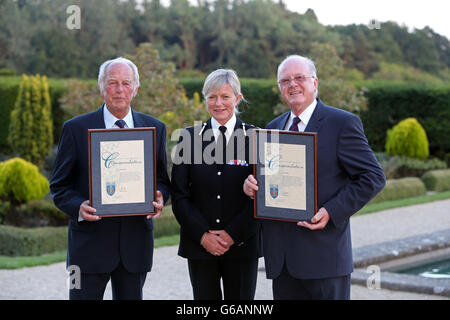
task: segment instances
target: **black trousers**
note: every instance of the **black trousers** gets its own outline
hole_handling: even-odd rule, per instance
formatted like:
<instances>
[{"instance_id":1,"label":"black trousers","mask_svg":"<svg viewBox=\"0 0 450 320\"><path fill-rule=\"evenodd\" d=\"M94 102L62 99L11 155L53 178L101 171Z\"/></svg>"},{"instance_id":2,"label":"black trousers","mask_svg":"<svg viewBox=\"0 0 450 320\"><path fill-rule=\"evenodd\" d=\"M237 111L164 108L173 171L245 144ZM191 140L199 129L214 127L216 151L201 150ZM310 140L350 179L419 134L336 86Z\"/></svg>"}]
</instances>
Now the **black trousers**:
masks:
<instances>
[{"instance_id":1,"label":"black trousers","mask_svg":"<svg viewBox=\"0 0 450 320\"><path fill-rule=\"evenodd\" d=\"M190 278L193 289L193 295L195 300L222 300L222 298L226 300L253 300L255 295L257 276L258 258L250 259L208 259L202 260L188 259L188 265ZM223 286L223 296L221 288L221 279Z\"/></svg>"},{"instance_id":2,"label":"black trousers","mask_svg":"<svg viewBox=\"0 0 450 320\"><path fill-rule=\"evenodd\" d=\"M69 300L102 300L104 295L105 289L107 284L111 279L112 296L113 300L142 300L143 298L142 290L144 285L147 273L129 273L121 263L119 263L118 267L110 273L91 274L89 273L81 273L81 288L79 289L74 288L69 290Z\"/></svg>"},{"instance_id":3,"label":"black trousers","mask_svg":"<svg viewBox=\"0 0 450 320\"><path fill-rule=\"evenodd\" d=\"M288 272L284 265L282 272L278 278L274 279L272 284L274 300L350 300L351 276L349 275L338 277L318 279L301 279L293 278Z\"/></svg>"}]
</instances>

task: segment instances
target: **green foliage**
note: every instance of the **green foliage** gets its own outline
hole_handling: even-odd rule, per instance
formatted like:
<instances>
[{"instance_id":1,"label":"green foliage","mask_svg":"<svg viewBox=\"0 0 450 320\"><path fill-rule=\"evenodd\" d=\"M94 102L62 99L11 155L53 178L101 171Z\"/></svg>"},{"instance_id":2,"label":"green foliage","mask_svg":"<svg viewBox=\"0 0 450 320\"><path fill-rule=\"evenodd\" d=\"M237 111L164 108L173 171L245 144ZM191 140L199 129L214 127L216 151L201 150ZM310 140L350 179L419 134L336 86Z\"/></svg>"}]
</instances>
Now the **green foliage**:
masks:
<instances>
[{"instance_id":1,"label":"green foliage","mask_svg":"<svg viewBox=\"0 0 450 320\"><path fill-rule=\"evenodd\" d=\"M40 199L46 195L49 191L49 185L48 181L39 171L35 165L20 158L14 158L0 163L0 198L11 202L17 204L25 203L34 199Z\"/></svg>"},{"instance_id":2,"label":"green foliage","mask_svg":"<svg viewBox=\"0 0 450 320\"><path fill-rule=\"evenodd\" d=\"M100 94L97 81L89 80L91 81L85 81L77 79L70 79L66 81L67 89L63 95L59 98L60 107L65 113L71 117L77 116L86 113L93 111L98 108L103 104L103 99Z\"/></svg>"},{"instance_id":3,"label":"green foliage","mask_svg":"<svg viewBox=\"0 0 450 320\"><path fill-rule=\"evenodd\" d=\"M319 96L325 103L351 112L358 113L362 110L367 110L367 100L364 95L364 90L355 88L353 84L345 82L344 75L345 74L343 62L337 53L335 47L328 44L313 43L310 55L316 65L317 71L317 75L319 79Z\"/></svg>"},{"instance_id":4,"label":"green foliage","mask_svg":"<svg viewBox=\"0 0 450 320\"><path fill-rule=\"evenodd\" d=\"M431 190L439 192L444 191L450 190L450 169L446 169L448 170L434 170L426 172L421 178L425 185L427 189L427 190Z\"/></svg>"},{"instance_id":5,"label":"green foliage","mask_svg":"<svg viewBox=\"0 0 450 320\"><path fill-rule=\"evenodd\" d=\"M163 208L163 211L160 217L154 220L154 237L157 238L164 237L162 236L178 235L180 231L180 227L172 211L171 206L167 206Z\"/></svg>"},{"instance_id":6,"label":"green foliage","mask_svg":"<svg viewBox=\"0 0 450 320\"><path fill-rule=\"evenodd\" d=\"M0 77L0 112L2 113L2 117L0 117L0 148L2 152L11 154L12 150L8 140L10 124L10 116L15 104L18 94L21 82L22 82L22 77ZM58 100L67 89L66 86L66 81L54 79L50 79L48 80L53 122L53 135L56 139L59 137L62 127L63 122L68 119L67 115L60 107Z\"/></svg>"},{"instance_id":7,"label":"green foliage","mask_svg":"<svg viewBox=\"0 0 450 320\"><path fill-rule=\"evenodd\" d=\"M319 98L325 103L351 112L358 113L362 110L367 110L367 100L364 95L364 89L358 89L352 84L345 81L345 73L342 59L338 55L335 47L329 44L323 44L315 42L311 46L311 50L310 57L315 63L319 80ZM289 111L289 107L280 103L275 106L275 114L281 114L284 112ZM277 88L273 88L278 92L279 100L282 101L281 94Z\"/></svg>"},{"instance_id":8,"label":"green foliage","mask_svg":"<svg viewBox=\"0 0 450 320\"><path fill-rule=\"evenodd\" d=\"M394 179L406 177L420 177L426 172L430 170L442 169L446 169L447 165L445 161L440 160L436 158L426 159L427 160L420 159L396 156L389 156L384 153L375 153L376 156L382 167L384 172L387 179Z\"/></svg>"},{"instance_id":9,"label":"green foliage","mask_svg":"<svg viewBox=\"0 0 450 320\"><path fill-rule=\"evenodd\" d=\"M431 83L436 84L441 84L444 82L440 78L416 68L409 66L405 66L400 64L394 63L381 62L379 70L372 75L371 79L378 80L400 81L413 82Z\"/></svg>"},{"instance_id":10,"label":"green foliage","mask_svg":"<svg viewBox=\"0 0 450 320\"><path fill-rule=\"evenodd\" d=\"M16 74L14 70L5 68L0 68L0 76L15 76Z\"/></svg>"},{"instance_id":11,"label":"green foliage","mask_svg":"<svg viewBox=\"0 0 450 320\"><path fill-rule=\"evenodd\" d=\"M81 21L81 30L69 30L66 25L67 15L63 13L68 4L67 0L38 1L34 0L6 1L0 1L0 20L2 24L0 31L0 66L13 69L20 73L44 73L53 77L94 78L102 61L133 52L141 43L150 42L158 49L163 60L173 62L179 70L199 70L205 74L220 67L229 67L235 69L241 77L267 78L275 74L276 65L287 55L295 53L310 55L312 43L332 44L336 48L346 68L356 69L367 77L376 72L383 61L398 64L403 63L441 77L448 73L450 62L450 43L447 38L436 33L428 27L410 32L406 26L401 26L394 22L381 23L380 30L369 29L367 25L355 25L327 27L320 23L321 17L310 10L303 14L290 11L283 1L267 0L206 0L196 1L180 0L166 1L154 0L138 1L134 0L106 1L77 0L76 4L82 8Z\"/></svg>"},{"instance_id":12,"label":"green foliage","mask_svg":"<svg viewBox=\"0 0 450 320\"><path fill-rule=\"evenodd\" d=\"M415 118L408 118L401 121L395 126L387 132L386 151L387 155L395 155L413 158L424 159L428 158L429 152L429 145L425 130Z\"/></svg>"},{"instance_id":13,"label":"green foliage","mask_svg":"<svg viewBox=\"0 0 450 320\"><path fill-rule=\"evenodd\" d=\"M11 203L8 201L1 201L0 199L0 225L4 223L10 211L11 207Z\"/></svg>"},{"instance_id":14,"label":"green foliage","mask_svg":"<svg viewBox=\"0 0 450 320\"><path fill-rule=\"evenodd\" d=\"M39 200L32 200L26 203L24 203L18 206L10 207L8 212L5 214L3 223L5 224L23 227L33 227L56 226L66 226L68 222L68 216L58 209L50 199L41 199Z\"/></svg>"},{"instance_id":15,"label":"green foliage","mask_svg":"<svg viewBox=\"0 0 450 320\"><path fill-rule=\"evenodd\" d=\"M426 190L424 183L422 182L420 178L412 177L407 178L397 179L387 179L385 187L374 199L371 200L370 204L386 201L409 198L425 194Z\"/></svg>"},{"instance_id":16,"label":"green foliage","mask_svg":"<svg viewBox=\"0 0 450 320\"><path fill-rule=\"evenodd\" d=\"M450 153L450 140L444 137L450 137L450 86L436 86L420 84L414 84L383 82L363 82L356 85L359 87L367 87L366 95L368 99L368 110L362 111L360 115L364 126L366 135L372 148L376 151L384 151L386 142L386 132L401 120L410 117L416 118L426 131L429 143L429 148L430 154L443 159L446 153Z\"/></svg>"},{"instance_id":17,"label":"green foliage","mask_svg":"<svg viewBox=\"0 0 450 320\"><path fill-rule=\"evenodd\" d=\"M31 229L0 225L0 255L15 256L21 256L40 255L57 251L62 250L67 248L67 227L49 227L35 228Z\"/></svg>"},{"instance_id":18,"label":"green foliage","mask_svg":"<svg viewBox=\"0 0 450 320\"><path fill-rule=\"evenodd\" d=\"M141 87L137 96L133 102L136 110L155 116L166 123L169 137L175 129L193 125L195 121L205 121L209 116L205 106L201 103L198 94L189 100L182 85L178 81L175 77L175 66L171 63L167 63L160 59L158 51L149 43L144 43L139 46L135 55L127 57L137 65L141 79Z\"/></svg>"},{"instance_id":19,"label":"green foliage","mask_svg":"<svg viewBox=\"0 0 450 320\"><path fill-rule=\"evenodd\" d=\"M127 58L134 62L138 68L140 79L140 87L137 96L132 100L132 105L135 110L141 112L154 116L166 123L169 136L174 129L186 127L193 124L195 120L204 121L208 116L205 105L201 104L198 96L191 100L187 98L183 87L175 77L175 68L173 64L164 62L160 59L158 51L149 43L144 43L139 46L135 55L128 55ZM79 115L96 109L103 103L97 85L92 81L69 80L68 84L68 88L66 92L60 99L61 107L65 112L71 116Z\"/></svg>"},{"instance_id":20,"label":"green foliage","mask_svg":"<svg viewBox=\"0 0 450 320\"><path fill-rule=\"evenodd\" d=\"M40 75L30 77L23 75L16 102L13 110L11 116L9 131L9 140L12 150L26 160L31 162L41 167L43 160L48 154L53 143L53 127L51 115L51 105L47 80L44 75L41 79Z\"/></svg>"}]
</instances>

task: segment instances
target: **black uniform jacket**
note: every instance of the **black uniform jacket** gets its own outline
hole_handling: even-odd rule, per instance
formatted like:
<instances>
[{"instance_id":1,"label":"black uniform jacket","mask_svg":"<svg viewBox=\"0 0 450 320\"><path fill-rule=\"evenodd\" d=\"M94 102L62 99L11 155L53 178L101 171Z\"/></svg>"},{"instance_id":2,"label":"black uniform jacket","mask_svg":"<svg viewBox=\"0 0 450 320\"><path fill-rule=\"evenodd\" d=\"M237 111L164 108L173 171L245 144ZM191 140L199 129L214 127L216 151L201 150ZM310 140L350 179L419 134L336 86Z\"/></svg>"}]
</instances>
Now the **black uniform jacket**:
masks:
<instances>
[{"instance_id":1,"label":"black uniform jacket","mask_svg":"<svg viewBox=\"0 0 450 320\"><path fill-rule=\"evenodd\" d=\"M187 128L181 133L177 148L172 171L172 193L173 211L181 227L179 255L186 258L195 259L252 258L260 257L259 224L253 217L253 202L243 191L243 183L247 176L252 173L252 166L250 162L250 143L252 126L243 123L238 117L233 134L227 145L227 159L225 165L223 161L214 161L216 142L211 127L211 119L202 125ZM216 257L207 252L200 244L202 235L209 230L224 230L231 236L235 243L223 256Z\"/></svg>"}]
</instances>

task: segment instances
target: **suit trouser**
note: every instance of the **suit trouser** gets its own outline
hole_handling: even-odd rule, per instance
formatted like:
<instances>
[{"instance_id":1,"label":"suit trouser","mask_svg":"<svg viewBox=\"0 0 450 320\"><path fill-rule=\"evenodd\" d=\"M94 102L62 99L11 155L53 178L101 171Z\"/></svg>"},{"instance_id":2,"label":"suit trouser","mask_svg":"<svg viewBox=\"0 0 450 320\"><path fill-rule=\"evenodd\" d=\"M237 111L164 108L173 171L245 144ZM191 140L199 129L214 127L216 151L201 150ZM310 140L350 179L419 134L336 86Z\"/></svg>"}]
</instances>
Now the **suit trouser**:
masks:
<instances>
[{"instance_id":1,"label":"suit trouser","mask_svg":"<svg viewBox=\"0 0 450 320\"><path fill-rule=\"evenodd\" d=\"M188 259L188 265L191 283L193 288L193 295L195 300L222 300L222 292L220 283L221 279L223 283L223 295L225 300L253 300L255 295L258 263L258 258L246 259L230 259L206 259L202 260L192 259Z\"/></svg>"},{"instance_id":2,"label":"suit trouser","mask_svg":"<svg viewBox=\"0 0 450 320\"><path fill-rule=\"evenodd\" d=\"M81 273L81 289L69 289L69 300L102 300L107 283L111 280L112 296L113 300L142 300L143 296L142 291L146 278L147 273L129 273L121 263L110 273Z\"/></svg>"},{"instance_id":3,"label":"suit trouser","mask_svg":"<svg viewBox=\"0 0 450 320\"><path fill-rule=\"evenodd\" d=\"M273 279L272 287L274 300L350 300L351 276L349 275L338 277L318 279L298 279L291 276L284 265L282 272L278 278Z\"/></svg>"}]
</instances>

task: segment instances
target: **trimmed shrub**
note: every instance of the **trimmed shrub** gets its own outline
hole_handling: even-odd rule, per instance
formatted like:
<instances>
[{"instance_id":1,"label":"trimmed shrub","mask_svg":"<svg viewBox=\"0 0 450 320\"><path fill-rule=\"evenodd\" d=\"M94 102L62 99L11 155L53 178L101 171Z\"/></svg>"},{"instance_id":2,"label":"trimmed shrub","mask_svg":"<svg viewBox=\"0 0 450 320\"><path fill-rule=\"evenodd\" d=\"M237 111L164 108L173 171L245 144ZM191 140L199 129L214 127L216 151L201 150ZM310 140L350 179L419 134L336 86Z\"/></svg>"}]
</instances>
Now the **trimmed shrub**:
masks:
<instances>
[{"instance_id":1,"label":"trimmed shrub","mask_svg":"<svg viewBox=\"0 0 450 320\"><path fill-rule=\"evenodd\" d=\"M58 209L54 204L52 200L46 199L39 200L32 200L19 206L11 207L4 218L4 224L17 226L34 228L33 227L56 226L67 226L68 220L68 216Z\"/></svg>"},{"instance_id":2,"label":"trimmed shrub","mask_svg":"<svg viewBox=\"0 0 450 320\"><path fill-rule=\"evenodd\" d=\"M401 121L395 126L387 132L386 153L389 155L394 155L403 156L411 158L425 159L428 158L429 152L428 146L429 146L427 137L425 131L418 121L414 118L408 118Z\"/></svg>"},{"instance_id":3,"label":"trimmed shrub","mask_svg":"<svg viewBox=\"0 0 450 320\"><path fill-rule=\"evenodd\" d=\"M423 181L427 189L427 190L438 191L445 191L450 190L450 169L446 169L448 170L434 170L426 172L422 177L422 181Z\"/></svg>"},{"instance_id":4,"label":"trimmed shrub","mask_svg":"<svg viewBox=\"0 0 450 320\"><path fill-rule=\"evenodd\" d=\"M16 102L13 110L11 114L9 133L8 139L12 149L24 159L32 162L40 167L42 166L43 159L47 156L53 143L53 128L51 112L51 105L48 85L46 76L40 77L40 75L28 77L23 75Z\"/></svg>"},{"instance_id":5,"label":"trimmed shrub","mask_svg":"<svg viewBox=\"0 0 450 320\"><path fill-rule=\"evenodd\" d=\"M431 170L446 169L448 165L443 161L436 158L426 159L428 160L417 159L404 157L394 156L389 156L384 153L375 153L376 156L382 167L384 172L387 179L395 179L407 177L420 177L426 172Z\"/></svg>"},{"instance_id":6,"label":"trimmed shrub","mask_svg":"<svg viewBox=\"0 0 450 320\"><path fill-rule=\"evenodd\" d=\"M46 195L49 191L49 182L39 171L35 165L20 158L14 158L0 163L0 199L8 200L16 204L25 203L34 199L40 199Z\"/></svg>"},{"instance_id":7,"label":"trimmed shrub","mask_svg":"<svg viewBox=\"0 0 450 320\"><path fill-rule=\"evenodd\" d=\"M430 154L440 158L444 159L445 154L450 152L450 140L443 137L450 137L450 85L436 86L430 84L400 83L383 81L377 82L364 81L357 83L357 86L367 88L366 95L368 99L368 110L361 112L360 116L364 125L364 129L370 145L374 151L381 151L385 150L386 138L386 132L401 120L410 117L414 117L419 121L426 131L429 142L429 146Z\"/></svg>"},{"instance_id":8,"label":"trimmed shrub","mask_svg":"<svg viewBox=\"0 0 450 320\"><path fill-rule=\"evenodd\" d=\"M385 201L396 200L400 199L409 198L422 195L426 193L426 189L424 184L420 178L410 177L409 178L395 179L387 179L385 187L375 198L371 200L371 204Z\"/></svg>"},{"instance_id":9,"label":"trimmed shrub","mask_svg":"<svg viewBox=\"0 0 450 320\"><path fill-rule=\"evenodd\" d=\"M40 255L57 251L63 250L67 248L67 227L48 227L28 229L2 225L0 228L0 255L15 256L23 256Z\"/></svg>"}]
</instances>

